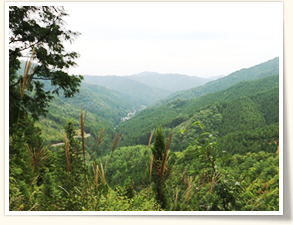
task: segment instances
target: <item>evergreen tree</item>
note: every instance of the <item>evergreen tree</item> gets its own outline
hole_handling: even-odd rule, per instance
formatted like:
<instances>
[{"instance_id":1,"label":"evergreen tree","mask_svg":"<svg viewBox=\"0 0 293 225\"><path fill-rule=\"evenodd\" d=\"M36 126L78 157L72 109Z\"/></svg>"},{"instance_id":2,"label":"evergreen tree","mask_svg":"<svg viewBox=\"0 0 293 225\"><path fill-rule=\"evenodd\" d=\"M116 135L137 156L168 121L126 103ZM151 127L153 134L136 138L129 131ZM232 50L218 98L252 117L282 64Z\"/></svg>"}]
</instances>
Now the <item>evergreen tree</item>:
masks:
<instances>
[{"instance_id":1,"label":"evergreen tree","mask_svg":"<svg viewBox=\"0 0 293 225\"><path fill-rule=\"evenodd\" d=\"M129 197L129 199L133 198L135 194L134 187L133 183L130 177L129 177L125 180L124 187L124 192L128 199Z\"/></svg>"},{"instance_id":2,"label":"evergreen tree","mask_svg":"<svg viewBox=\"0 0 293 225\"><path fill-rule=\"evenodd\" d=\"M85 185L84 182L84 165L82 157L82 153L81 144L78 140L73 137L77 135L76 134L73 123L70 119L67 125L64 125L65 135L64 136L65 140L65 144L63 150L58 152L58 167L57 176L60 183L63 191L61 196L63 200L62 201L66 200L66 204L64 204L64 210L72 210L70 211L82 210L83 204L85 201L84 193L82 193Z\"/></svg>"},{"instance_id":3,"label":"evergreen tree","mask_svg":"<svg viewBox=\"0 0 293 225\"><path fill-rule=\"evenodd\" d=\"M168 199L166 187L165 183L170 173L170 170L168 170L167 165L167 160L168 150L170 149L166 149L165 139L163 131L161 124L157 129L153 146L151 148L153 156L152 173L152 188L154 193L156 197L157 202L160 204L163 209L167 209L169 202L168 204ZM163 172L166 170L166 173Z\"/></svg>"}]
</instances>

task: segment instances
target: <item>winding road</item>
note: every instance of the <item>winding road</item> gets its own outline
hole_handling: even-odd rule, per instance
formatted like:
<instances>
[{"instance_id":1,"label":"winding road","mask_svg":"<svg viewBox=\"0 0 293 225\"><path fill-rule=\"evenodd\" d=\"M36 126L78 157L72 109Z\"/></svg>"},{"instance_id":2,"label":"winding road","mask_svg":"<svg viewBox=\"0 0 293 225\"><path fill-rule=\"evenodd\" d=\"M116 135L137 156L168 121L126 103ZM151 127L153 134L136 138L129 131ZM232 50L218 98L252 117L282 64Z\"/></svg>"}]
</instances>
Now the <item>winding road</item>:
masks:
<instances>
[{"instance_id":1,"label":"winding road","mask_svg":"<svg viewBox=\"0 0 293 225\"><path fill-rule=\"evenodd\" d=\"M60 143L52 144L51 146L53 147L65 144L62 142ZM86 138L92 135L90 134L86 134L85 137ZM78 138L76 137L82 138L79 136L74 136L74 138Z\"/></svg>"}]
</instances>

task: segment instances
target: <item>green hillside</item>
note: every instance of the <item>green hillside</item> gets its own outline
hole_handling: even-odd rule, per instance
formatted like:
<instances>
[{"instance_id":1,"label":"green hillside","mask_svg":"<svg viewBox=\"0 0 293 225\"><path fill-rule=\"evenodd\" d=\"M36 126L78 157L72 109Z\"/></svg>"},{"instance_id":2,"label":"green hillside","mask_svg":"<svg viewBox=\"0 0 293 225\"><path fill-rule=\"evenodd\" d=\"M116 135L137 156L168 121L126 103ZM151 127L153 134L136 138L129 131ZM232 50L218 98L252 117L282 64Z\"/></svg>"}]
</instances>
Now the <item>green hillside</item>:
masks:
<instances>
[{"instance_id":1,"label":"green hillside","mask_svg":"<svg viewBox=\"0 0 293 225\"><path fill-rule=\"evenodd\" d=\"M222 78L220 78L214 81L209 82L201 86L184 91L179 92L175 93L160 101L156 103L157 105L168 102L176 98L186 99L190 99L202 96L209 93L213 93L227 88L237 83L242 81L259 79L266 76L274 75L279 74L279 57L274 58L268 61L252 67L239 70L228 75Z\"/></svg>"},{"instance_id":2,"label":"green hillside","mask_svg":"<svg viewBox=\"0 0 293 225\"><path fill-rule=\"evenodd\" d=\"M56 96L51 103L46 117L41 117L39 121L36 122L36 126L41 128L42 132L42 136L46 145L56 144L59 143L64 143L64 139L63 134L64 130L63 125L68 123L68 118L72 122L76 130L80 130L80 106L74 106L64 101L57 97ZM112 144L112 142L116 134L115 130L113 128L113 124L108 120L89 111L87 111L84 129L86 133L91 135L86 139L86 150L88 154L88 160L92 154L97 151L96 147L96 143L95 139L97 139L102 128L105 127L105 132L104 134L106 138L104 142L101 144L100 149L105 149L102 151L106 151ZM52 151L57 147L51 147ZM94 154L103 154L101 152ZM83 106L84 110L87 109Z\"/></svg>"},{"instance_id":3,"label":"green hillside","mask_svg":"<svg viewBox=\"0 0 293 225\"><path fill-rule=\"evenodd\" d=\"M126 116L128 112L132 112L134 110L135 106L128 102L123 99L119 96L109 90L105 88L94 85L82 84L82 87L80 89L80 93L76 94L74 98L67 98L61 97L62 100L74 106L78 107L82 104L85 109L105 119L110 121L113 125L113 127L117 125L120 121L120 118ZM139 110L138 105L136 110Z\"/></svg>"},{"instance_id":4,"label":"green hillside","mask_svg":"<svg viewBox=\"0 0 293 225\"><path fill-rule=\"evenodd\" d=\"M128 121L119 125L118 128L124 134L123 142L125 145L142 144L147 144L150 132L154 128L159 124L166 128L174 128L190 118L201 109L217 102L227 102L235 99L241 97L249 96L275 88L279 86L279 75L272 75L257 80L240 82L231 87L216 93L212 93L192 100L183 100L178 98L166 104L156 107L150 107L140 112ZM268 99L267 97L264 101L257 100L259 97L255 97L258 105L262 108L262 111L266 110L268 111L264 116L271 118L273 117L267 108L274 104L273 102L267 103ZM274 93L274 97L278 99L278 93Z\"/></svg>"},{"instance_id":5,"label":"green hillside","mask_svg":"<svg viewBox=\"0 0 293 225\"><path fill-rule=\"evenodd\" d=\"M191 118L185 121L174 128L175 133L173 138L172 147L172 151L181 151L187 148L196 136L200 135L201 130L197 127L193 127L192 124L197 121L201 121L205 127L214 137L218 138L218 143L223 144L223 148L233 154L238 153L244 154L248 152L262 151L270 149L268 143L276 140L278 141L279 104L279 100L278 96L279 88L277 87L264 92L261 92L251 96L238 98L228 102L216 103L196 111ZM257 147L253 145L253 149L247 147L245 152L244 148L238 149L235 139L236 135L238 138L238 144L246 143L244 136L249 136L249 139L254 139L257 144L263 144L265 145ZM184 134L177 132L182 129L187 129ZM278 149L275 146L272 151L273 153ZM268 102L271 102L265 107L262 106ZM257 130L259 130L259 135L255 135ZM232 146L237 148L233 150ZM263 135L264 131L267 135ZM233 139L229 139L232 135ZM266 143L262 142L266 139ZM269 129L269 127L273 128L275 129Z\"/></svg>"}]
</instances>

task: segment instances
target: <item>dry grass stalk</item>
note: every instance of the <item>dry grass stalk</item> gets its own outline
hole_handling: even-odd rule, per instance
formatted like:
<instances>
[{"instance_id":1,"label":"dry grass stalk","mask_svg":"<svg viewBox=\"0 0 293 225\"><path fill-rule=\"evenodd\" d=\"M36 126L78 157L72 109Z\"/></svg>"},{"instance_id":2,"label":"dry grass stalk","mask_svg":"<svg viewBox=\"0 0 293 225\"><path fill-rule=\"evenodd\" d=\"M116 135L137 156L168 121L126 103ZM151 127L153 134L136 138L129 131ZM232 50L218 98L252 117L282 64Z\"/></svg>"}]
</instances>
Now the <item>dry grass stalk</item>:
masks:
<instances>
[{"instance_id":1,"label":"dry grass stalk","mask_svg":"<svg viewBox=\"0 0 293 225\"><path fill-rule=\"evenodd\" d=\"M220 180L219 173L215 174L215 172L212 178L211 186L209 190L209 195L211 193L215 184Z\"/></svg>"},{"instance_id":2,"label":"dry grass stalk","mask_svg":"<svg viewBox=\"0 0 293 225\"><path fill-rule=\"evenodd\" d=\"M38 205L38 203L36 203L27 211L30 211Z\"/></svg>"},{"instance_id":3,"label":"dry grass stalk","mask_svg":"<svg viewBox=\"0 0 293 225\"><path fill-rule=\"evenodd\" d=\"M188 187L187 187L185 199L183 203L181 211L182 210L183 212L185 204L189 199L189 196L193 186L194 186L194 184L196 180L196 179L192 182L193 177L189 177L188 180Z\"/></svg>"},{"instance_id":4,"label":"dry grass stalk","mask_svg":"<svg viewBox=\"0 0 293 225\"><path fill-rule=\"evenodd\" d=\"M121 134L120 130L118 134L116 134L113 144L112 149L112 153L114 151L122 137L122 135L120 138L120 132Z\"/></svg>"},{"instance_id":5,"label":"dry grass stalk","mask_svg":"<svg viewBox=\"0 0 293 225\"><path fill-rule=\"evenodd\" d=\"M40 174L36 176L32 182L33 185L35 181L36 181Z\"/></svg>"},{"instance_id":6,"label":"dry grass stalk","mask_svg":"<svg viewBox=\"0 0 293 225\"><path fill-rule=\"evenodd\" d=\"M20 95L22 99L25 91L25 88L26 90L28 84L31 80L33 76L33 71L32 62L34 53L34 49L33 47L32 52L30 58L26 61L24 69L24 73L22 82L22 84L20 79L19 83Z\"/></svg>"},{"instance_id":7,"label":"dry grass stalk","mask_svg":"<svg viewBox=\"0 0 293 225\"><path fill-rule=\"evenodd\" d=\"M40 149L35 147L36 148L31 147L27 145L26 146L30 153L31 157L32 164L33 168L33 172L35 172L40 165L49 157L48 154L48 149L45 147L41 147ZM37 148L37 152L36 150Z\"/></svg>"},{"instance_id":8,"label":"dry grass stalk","mask_svg":"<svg viewBox=\"0 0 293 225\"><path fill-rule=\"evenodd\" d=\"M102 177L101 178L104 185L105 185L105 176L103 168L103 164L101 162L101 171Z\"/></svg>"},{"instance_id":9,"label":"dry grass stalk","mask_svg":"<svg viewBox=\"0 0 293 225\"><path fill-rule=\"evenodd\" d=\"M106 156L105 169L105 175L107 173L107 169L108 161L108 155Z\"/></svg>"},{"instance_id":10,"label":"dry grass stalk","mask_svg":"<svg viewBox=\"0 0 293 225\"><path fill-rule=\"evenodd\" d=\"M85 144L84 129L84 124L86 116L87 111L86 111L83 119L83 113L82 104L81 106L81 111L80 120L81 132L82 142L82 146L84 159L85 161Z\"/></svg>"},{"instance_id":11,"label":"dry grass stalk","mask_svg":"<svg viewBox=\"0 0 293 225\"><path fill-rule=\"evenodd\" d=\"M175 198L174 207L173 211L175 211L177 207L177 202L180 189L180 187L179 189L177 185L176 189L176 193Z\"/></svg>"},{"instance_id":12,"label":"dry grass stalk","mask_svg":"<svg viewBox=\"0 0 293 225\"><path fill-rule=\"evenodd\" d=\"M65 149L67 164L67 172L72 171L72 169L69 150L69 145L67 137L65 133L63 133L63 135L65 143Z\"/></svg>"},{"instance_id":13,"label":"dry grass stalk","mask_svg":"<svg viewBox=\"0 0 293 225\"><path fill-rule=\"evenodd\" d=\"M153 159L154 157L152 153L150 156L150 181L151 183L152 175L152 171Z\"/></svg>"},{"instance_id":14,"label":"dry grass stalk","mask_svg":"<svg viewBox=\"0 0 293 225\"><path fill-rule=\"evenodd\" d=\"M98 177L99 175L98 176L99 170L98 165L95 165L95 168L93 164L94 179L96 189L98 186Z\"/></svg>"},{"instance_id":15,"label":"dry grass stalk","mask_svg":"<svg viewBox=\"0 0 293 225\"><path fill-rule=\"evenodd\" d=\"M97 148L98 148L100 144L104 141L104 138L102 138L103 134L105 130L104 126L100 132L99 139L98 137L97 144Z\"/></svg>"},{"instance_id":16,"label":"dry grass stalk","mask_svg":"<svg viewBox=\"0 0 293 225\"><path fill-rule=\"evenodd\" d=\"M181 184L183 184L185 177L185 175L187 171L187 165L184 169L183 174L182 172L182 177Z\"/></svg>"},{"instance_id":17,"label":"dry grass stalk","mask_svg":"<svg viewBox=\"0 0 293 225\"><path fill-rule=\"evenodd\" d=\"M166 147L165 149L163 158L160 171L160 176L162 179L165 169L168 169L166 168L168 153L169 153L169 149L170 147L173 134L173 131L171 131L171 133L167 142Z\"/></svg>"},{"instance_id":18,"label":"dry grass stalk","mask_svg":"<svg viewBox=\"0 0 293 225\"><path fill-rule=\"evenodd\" d=\"M151 141L155 130L154 128L151 132L151 133L148 144L147 151L148 152L150 147Z\"/></svg>"}]
</instances>

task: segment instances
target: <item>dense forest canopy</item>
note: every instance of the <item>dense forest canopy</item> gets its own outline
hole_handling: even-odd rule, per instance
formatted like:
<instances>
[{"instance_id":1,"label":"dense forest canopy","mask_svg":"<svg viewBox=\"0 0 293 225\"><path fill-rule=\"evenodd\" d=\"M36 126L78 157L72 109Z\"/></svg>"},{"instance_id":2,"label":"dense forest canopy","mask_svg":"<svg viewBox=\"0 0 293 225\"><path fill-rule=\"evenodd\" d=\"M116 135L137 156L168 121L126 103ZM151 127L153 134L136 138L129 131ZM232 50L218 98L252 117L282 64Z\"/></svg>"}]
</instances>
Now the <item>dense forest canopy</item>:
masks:
<instances>
[{"instance_id":1,"label":"dense forest canopy","mask_svg":"<svg viewBox=\"0 0 293 225\"><path fill-rule=\"evenodd\" d=\"M194 78L196 84L191 88L191 79L175 75L155 78L154 74L147 76L143 73L128 79L122 77L106 76L105 78L85 76L85 83L82 76L69 75L64 69L76 65L74 60L79 56L74 52L67 52L63 45L64 40L72 42L80 34L66 29L63 18L68 15L63 7L14 6L9 8L9 207L9 211L279 211L279 142L283 140L279 136L279 64L276 58L250 68L240 70L227 76L213 78L209 81ZM21 61L22 56L29 56L27 61Z\"/></svg>"}]
</instances>

